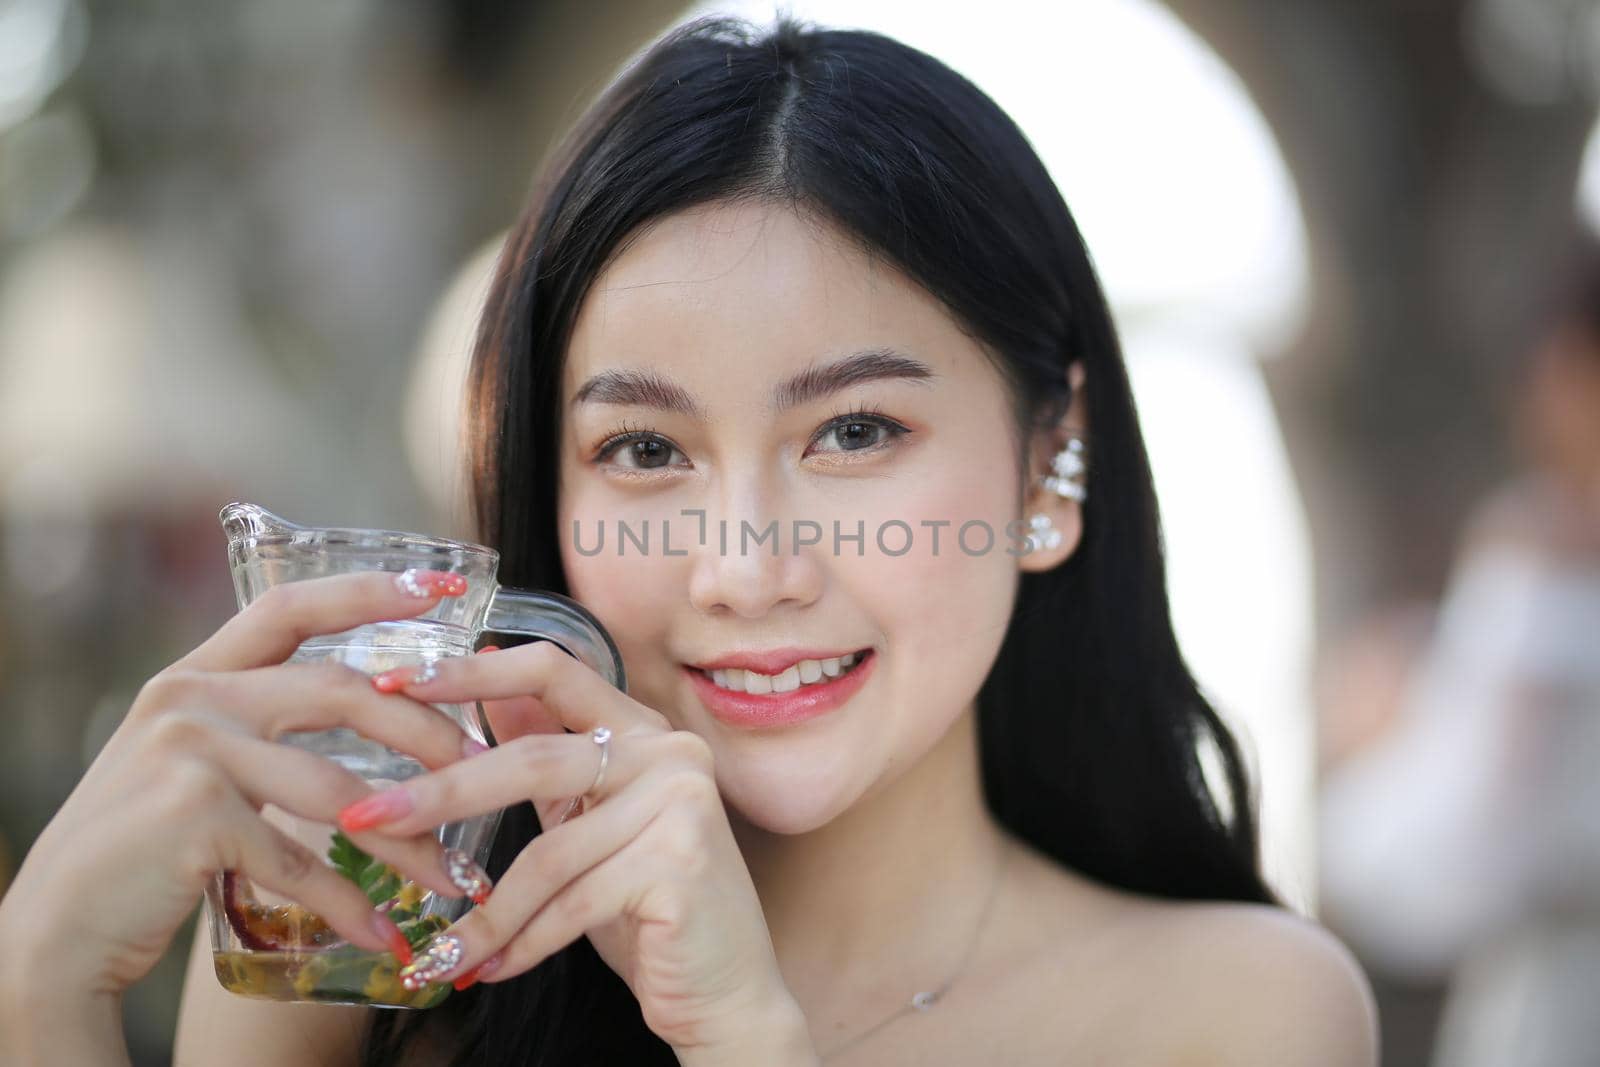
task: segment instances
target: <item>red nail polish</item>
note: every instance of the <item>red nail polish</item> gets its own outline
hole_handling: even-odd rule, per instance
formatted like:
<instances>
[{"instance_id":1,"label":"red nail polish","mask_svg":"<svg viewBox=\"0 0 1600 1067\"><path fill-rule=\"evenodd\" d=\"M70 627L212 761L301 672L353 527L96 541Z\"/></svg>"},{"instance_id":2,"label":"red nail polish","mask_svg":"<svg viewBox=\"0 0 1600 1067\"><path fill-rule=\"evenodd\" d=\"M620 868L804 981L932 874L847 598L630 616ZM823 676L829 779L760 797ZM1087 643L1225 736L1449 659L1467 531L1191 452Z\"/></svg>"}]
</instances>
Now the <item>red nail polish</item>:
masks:
<instances>
[{"instance_id":1,"label":"red nail polish","mask_svg":"<svg viewBox=\"0 0 1600 1067\"><path fill-rule=\"evenodd\" d=\"M501 961L501 954L495 954L478 966L458 977L452 984L457 991L462 991L474 984L481 978L491 974Z\"/></svg>"},{"instance_id":2,"label":"red nail polish","mask_svg":"<svg viewBox=\"0 0 1600 1067\"><path fill-rule=\"evenodd\" d=\"M394 787L347 806L339 813L338 820L341 827L348 832L361 831L404 816L413 810L413 804L408 792L402 787Z\"/></svg>"},{"instance_id":3,"label":"red nail polish","mask_svg":"<svg viewBox=\"0 0 1600 1067\"><path fill-rule=\"evenodd\" d=\"M371 681L374 688L383 693L394 693L404 688L407 678L415 674L415 670L411 668L399 668L371 676Z\"/></svg>"},{"instance_id":4,"label":"red nail polish","mask_svg":"<svg viewBox=\"0 0 1600 1067\"><path fill-rule=\"evenodd\" d=\"M396 668L373 675L371 679L373 686L381 692L392 693L409 686L418 686L427 684L437 679L439 675L438 663L436 659L428 658L418 665Z\"/></svg>"},{"instance_id":5,"label":"red nail polish","mask_svg":"<svg viewBox=\"0 0 1600 1067\"><path fill-rule=\"evenodd\" d=\"M412 568L396 575L394 581L397 588L408 596L425 600L435 595L460 596L467 590L467 581L462 577L453 573Z\"/></svg>"},{"instance_id":6,"label":"red nail polish","mask_svg":"<svg viewBox=\"0 0 1600 1067\"><path fill-rule=\"evenodd\" d=\"M412 962L413 952L405 935L394 922L382 913L374 913L371 924L373 929L388 943L390 951L403 967Z\"/></svg>"},{"instance_id":7,"label":"red nail polish","mask_svg":"<svg viewBox=\"0 0 1600 1067\"><path fill-rule=\"evenodd\" d=\"M500 646L487 645L477 650L479 654L496 651L500 651Z\"/></svg>"}]
</instances>

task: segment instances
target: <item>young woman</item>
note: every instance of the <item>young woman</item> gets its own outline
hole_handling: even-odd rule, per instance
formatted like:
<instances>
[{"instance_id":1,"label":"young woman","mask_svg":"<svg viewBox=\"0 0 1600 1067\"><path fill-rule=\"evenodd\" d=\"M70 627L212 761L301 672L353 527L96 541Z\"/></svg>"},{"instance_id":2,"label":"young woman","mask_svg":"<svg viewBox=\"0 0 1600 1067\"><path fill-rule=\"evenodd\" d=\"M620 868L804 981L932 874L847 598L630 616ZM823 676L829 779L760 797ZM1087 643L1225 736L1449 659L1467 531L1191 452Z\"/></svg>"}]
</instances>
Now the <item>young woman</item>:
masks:
<instances>
[{"instance_id":1,"label":"young woman","mask_svg":"<svg viewBox=\"0 0 1600 1067\"><path fill-rule=\"evenodd\" d=\"M159 957L214 870L236 867L314 908L358 945L388 944L359 890L272 835L255 813L265 800L353 828L356 841L439 892L454 893L430 827L509 806L489 871L496 888L412 968L464 988L434 1011L405 1013L256 1002L223 993L197 944L180 1023L178 1063L295 1064L1167 1064L1368 1065L1375 1045L1371 999L1347 952L1320 928L1279 908L1258 872L1252 805L1237 749L1184 666L1170 627L1155 498L1117 340L1081 239L1059 194L1016 126L975 87L932 58L878 35L712 21L670 34L610 89L572 136L505 247L471 372L473 458L480 537L500 550L506 584L569 592L602 619L625 658L628 695L546 644L497 650L379 679L282 663L305 635L417 612L452 590L419 578L408 591L372 574L304 582L254 605L152 682L23 866L0 925L8 941L7 1041L25 1057L78 1064L119 1062L118 995ZM341 724L418 755L432 772L383 795L270 739L284 729ZM483 700L497 748L463 760L461 733L427 702ZM101 929L80 905L115 881L123 908ZM1221 773L1209 789L1200 754L1209 748ZM566 798L583 794L581 813L561 823Z\"/></svg>"}]
</instances>

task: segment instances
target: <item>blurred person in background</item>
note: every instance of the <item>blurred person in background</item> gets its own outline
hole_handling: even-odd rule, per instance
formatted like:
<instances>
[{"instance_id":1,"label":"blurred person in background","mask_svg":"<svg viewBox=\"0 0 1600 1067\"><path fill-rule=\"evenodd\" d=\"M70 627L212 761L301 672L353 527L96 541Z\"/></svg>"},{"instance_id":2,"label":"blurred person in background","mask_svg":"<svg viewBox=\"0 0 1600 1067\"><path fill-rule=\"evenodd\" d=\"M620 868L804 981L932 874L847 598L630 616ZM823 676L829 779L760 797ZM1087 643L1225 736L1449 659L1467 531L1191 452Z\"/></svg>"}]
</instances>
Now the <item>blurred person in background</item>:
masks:
<instances>
[{"instance_id":1,"label":"blurred person in background","mask_svg":"<svg viewBox=\"0 0 1600 1067\"><path fill-rule=\"evenodd\" d=\"M1429 638L1420 645L1403 639L1363 689L1393 714L1338 703L1329 713L1353 721L1329 730L1342 747L1327 769L1322 806L1323 892L1327 918L1380 971L1417 981L1449 980L1432 1060L1436 1067L1576 1067L1600 1057L1600 788L1600 457L1600 243L1583 237L1548 328L1522 367L1511 412L1512 433L1525 468L1479 503L1468 524ZM1397 700L1382 699L1393 687L1380 680L1416 649ZM1410 609L1386 615L1382 631L1394 637L1415 631Z\"/></svg>"},{"instance_id":2,"label":"blurred person in background","mask_svg":"<svg viewBox=\"0 0 1600 1067\"><path fill-rule=\"evenodd\" d=\"M1128 379L1104 297L1070 212L1023 135L992 101L944 64L881 35L708 21L674 32L617 81L578 126L507 243L485 313L472 375L476 513L507 583L571 593L615 636L631 681L626 695L547 645L523 646L368 678L283 663L303 636L416 612L458 590L440 576L342 575L261 598L146 688L18 873L26 905L0 906L0 1036L23 1062L120 1063L117 998L159 956L215 871L236 868L304 901L354 944L381 951L397 936L351 883L267 833L252 806L262 798L332 824L439 893L457 893L430 833L452 802L507 812L488 872L498 887L405 972L462 991L426 1013L247 1001L219 989L202 932L185 992L178 1063L255 1063L690 1064L1193 1063L1369 1067L1375 1029L1364 979L1335 938L1281 906L1260 872L1255 811L1239 749L1183 663L1168 613L1156 500ZM688 549L683 562L590 557L561 536L579 516L675 514L697 502L714 514L856 516L988 517L1029 529L1025 553L922 550L905 564L848 550L743 555ZM278 730L339 724L416 754L431 771L378 798L313 758L270 743ZM777 732L756 729L771 663L792 693L804 668L859 671L862 698ZM476 753L429 702L483 698L498 747ZM594 723L617 729L608 787L569 825L551 817L595 778ZM798 641L837 642L845 662L796 661ZM710 659L761 659L717 679Z\"/></svg>"}]
</instances>

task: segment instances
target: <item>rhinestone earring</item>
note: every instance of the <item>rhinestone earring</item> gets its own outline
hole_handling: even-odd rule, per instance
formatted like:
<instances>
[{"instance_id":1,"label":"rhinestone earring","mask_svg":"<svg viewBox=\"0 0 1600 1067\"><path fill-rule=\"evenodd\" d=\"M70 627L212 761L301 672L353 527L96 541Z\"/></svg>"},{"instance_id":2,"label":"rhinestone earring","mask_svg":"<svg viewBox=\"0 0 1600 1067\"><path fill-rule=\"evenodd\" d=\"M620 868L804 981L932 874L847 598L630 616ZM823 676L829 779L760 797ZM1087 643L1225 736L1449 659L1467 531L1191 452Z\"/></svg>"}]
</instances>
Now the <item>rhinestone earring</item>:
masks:
<instances>
[{"instance_id":1,"label":"rhinestone earring","mask_svg":"<svg viewBox=\"0 0 1600 1067\"><path fill-rule=\"evenodd\" d=\"M1062 540L1062 533L1054 527L1053 522L1048 514L1038 513L1029 517L1030 532L1025 535L1029 553L1045 549L1053 549L1059 546Z\"/></svg>"},{"instance_id":2,"label":"rhinestone earring","mask_svg":"<svg viewBox=\"0 0 1600 1067\"><path fill-rule=\"evenodd\" d=\"M1086 488L1084 476L1087 470L1086 447L1084 440L1076 436L1070 436L1063 449L1054 456L1051 464L1053 473L1040 479L1044 487L1064 498L1082 502L1086 499Z\"/></svg>"}]
</instances>

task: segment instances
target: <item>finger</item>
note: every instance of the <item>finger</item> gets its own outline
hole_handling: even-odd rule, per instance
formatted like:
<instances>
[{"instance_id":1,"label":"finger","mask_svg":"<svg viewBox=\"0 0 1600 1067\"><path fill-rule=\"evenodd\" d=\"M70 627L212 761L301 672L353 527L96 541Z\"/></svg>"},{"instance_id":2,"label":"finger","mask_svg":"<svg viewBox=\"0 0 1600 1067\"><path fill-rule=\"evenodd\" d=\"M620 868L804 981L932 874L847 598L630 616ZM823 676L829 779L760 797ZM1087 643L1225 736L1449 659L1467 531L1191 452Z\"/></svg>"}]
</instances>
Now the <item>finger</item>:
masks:
<instances>
[{"instance_id":1,"label":"finger","mask_svg":"<svg viewBox=\"0 0 1600 1067\"><path fill-rule=\"evenodd\" d=\"M440 710L409 698L377 693L364 673L338 663L292 663L232 672L164 672L149 682L139 701L153 711L193 711L234 721L257 736L272 741L287 732L346 728L390 748L413 755L426 767L442 767L485 747L452 718Z\"/></svg>"},{"instance_id":2,"label":"finger","mask_svg":"<svg viewBox=\"0 0 1600 1067\"><path fill-rule=\"evenodd\" d=\"M372 794L365 781L327 758L285 745L263 741L222 727L202 746L200 754L223 770L256 810L269 803L293 816L332 828L339 810ZM366 833L349 834L354 845L414 882L444 896L487 895L491 887L487 875L468 860L448 853L431 833L404 837Z\"/></svg>"},{"instance_id":3,"label":"finger","mask_svg":"<svg viewBox=\"0 0 1600 1067\"><path fill-rule=\"evenodd\" d=\"M607 912L607 904L617 902L616 892L582 882L586 876L634 841L662 809L661 793L642 781L586 813L581 820L554 828L533 839L503 875L495 895L436 937L400 976L406 983L408 969L415 989L430 981L444 981L477 969L480 962L497 956L492 977L511 977L535 965L541 959L581 936L584 930L615 917L622 904ZM555 901L558 914L548 917L530 939L523 935L537 917L550 910ZM575 928L571 936L550 948L554 939ZM488 981L491 977L486 967L479 975Z\"/></svg>"},{"instance_id":4,"label":"finger","mask_svg":"<svg viewBox=\"0 0 1600 1067\"><path fill-rule=\"evenodd\" d=\"M524 972L591 931L627 913L650 882L647 872L673 862L671 857L646 857L644 837L670 802L662 798L673 789L674 776L657 774L585 813L581 820L562 825L535 840L552 839L539 864L519 856L500 883L512 887L501 897L495 914L478 908L455 925L467 929L467 943L498 945L495 978L508 978ZM498 914L510 909L509 918Z\"/></svg>"},{"instance_id":5,"label":"finger","mask_svg":"<svg viewBox=\"0 0 1600 1067\"><path fill-rule=\"evenodd\" d=\"M355 945L374 951L390 951L403 963L409 962L412 954L403 932L390 920L376 911L360 887L320 861L313 851L264 821L236 794L226 804L222 816L228 823L232 849L236 857L226 865L269 891L294 900L324 920L336 932Z\"/></svg>"},{"instance_id":6,"label":"finger","mask_svg":"<svg viewBox=\"0 0 1600 1067\"><path fill-rule=\"evenodd\" d=\"M321 577L275 585L223 625L211 637L173 667L186 670L223 671L258 667L287 660L304 641L315 636L338 633L369 623L410 618L429 610L444 596L460 596L467 590L466 578L446 572L411 569L402 573L375 571Z\"/></svg>"},{"instance_id":7,"label":"finger","mask_svg":"<svg viewBox=\"0 0 1600 1067\"><path fill-rule=\"evenodd\" d=\"M564 733L563 728L558 718L545 709L537 699L525 695L497 700L477 701L480 712L495 738L502 742L531 733ZM487 645L477 650L479 654L500 651L499 646Z\"/></svg>"},{"instance_id":8,"label":"finger","mask_svg":"<svg viewBox=\"0 0 1600 1067\"><path fill-rule=\"evenodd\" d=\"M483 976L485 982L514 977L531 969L592 931L629 913L649 882L646 872L651 869L638 844L632 844L603 860L568 883L497 954L499 958L492 976Z\"/></svg>"},{"instance_id":9,"label":"finger","mask_svg":"<svg viewBox=\"0 0 1600 1067\"><path fill-rule=\"evenodd\" d=\"M618 734L657 733L673 729L667 718L617 689L586 664L569 655L552 642L540 641L471 657L455 657L438 661L431 672L405 667L373 676L373 685L381 691L402 692L421 701L452 703L533 696L569 730L582 733L603 724Z\"/></svg>"},{"instance_id":10,"label":"finger","mask_svg":"<svg viewBox=\"0 0 1600 1067\"><path fill-rule=\"evenodd\" d=\"M531 733L558 734L565 732L558 718L533 697L521 696L497 700L481 700L483 714L495 737L502 743Z\"/></svg>"},{"instance_id":11,"label":"finger","mask_svg":"<svg viewBox=\"0 0 1600 1067\"><path fill-rule=\"evenodd\" d=\"M669 735L629 737L625 743L610 742L604 778L598 791L591 789L599 771L599 747L588 734L531 734L503 744L469 761L411 778L339 812L340 825L350 831L377 830L385 834L412 835L442 824L501 809L530 799L537 804L587 793L594 803L620 790L651 765L684 761L699 761L698 750L705 742L680 730Z\"/></svg>"}]
</instances>

